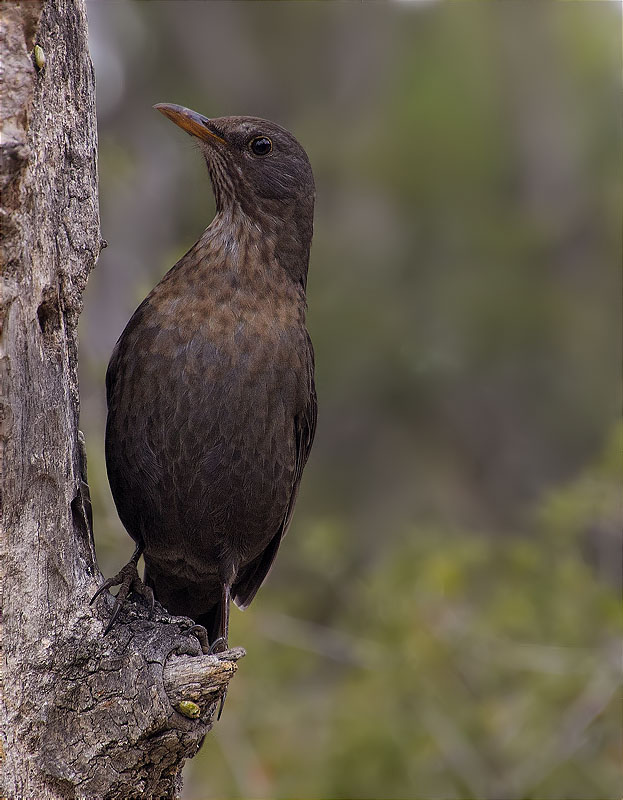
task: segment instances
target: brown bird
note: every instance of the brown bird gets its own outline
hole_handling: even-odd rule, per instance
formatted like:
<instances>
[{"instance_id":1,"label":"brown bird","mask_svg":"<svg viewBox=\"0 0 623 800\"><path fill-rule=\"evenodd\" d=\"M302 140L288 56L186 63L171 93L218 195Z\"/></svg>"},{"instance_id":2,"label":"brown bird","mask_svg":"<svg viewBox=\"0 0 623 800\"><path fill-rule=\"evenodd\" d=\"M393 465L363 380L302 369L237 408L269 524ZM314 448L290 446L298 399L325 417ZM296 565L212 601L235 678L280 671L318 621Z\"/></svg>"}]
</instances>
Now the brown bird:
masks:
<instances>
[{"instance_id":1,"label":"brown bird","mask_svg":"<svg viewBox=\"0 0 623 800\"><path fill-rule=\"evenodd\" d=\"M154 596L173 614L188 616L204 627L213 650L227 647L230 597L241 608L247 607L266 578L291 519L304 466L308 458L316 425L313 348L305 326L307 269L313 228L314 182L308 156L291 133L271 121L250 117L208 118L176 104L157 104L156 108L197 140L205 158L216 198L216 216L194 246L176 263L139 306L116 344L107 372L106 464L111 488L121 521L136 543L135 555L119 574L105 582L96 593L120 584L109 628L131 590ZM145 561L144 586L135 568L142 553Z\"/></svg>"}]
</instances>

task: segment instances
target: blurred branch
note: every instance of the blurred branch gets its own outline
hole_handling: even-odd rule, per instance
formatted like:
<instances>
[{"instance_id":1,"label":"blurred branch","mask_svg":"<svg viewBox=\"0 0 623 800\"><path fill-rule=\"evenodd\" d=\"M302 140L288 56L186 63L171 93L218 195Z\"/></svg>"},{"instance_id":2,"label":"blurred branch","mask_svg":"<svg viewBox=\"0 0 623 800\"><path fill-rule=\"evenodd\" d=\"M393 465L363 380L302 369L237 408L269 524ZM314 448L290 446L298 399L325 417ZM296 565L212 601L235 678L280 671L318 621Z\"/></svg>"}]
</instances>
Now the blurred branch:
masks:
<instances>
[{"instance_id":1,"label":"blurred branch","mask_svg":"<svg viewBox=\"0 0 623 800\"><path fill-rule=\"evenodd\" d=\"M275 613L267 614L257 614L258 626L264 635L279 643L298 648L335 661L374 669L381 663L384 656L384 649L379 643L322 625L283 614Z\"/></svg>"},{"instance_id":2,"label":"blurred branch","mask_svg":"<svg viewBox=\"0 0 623 800\"><path fill-rule=\"evenodd\" d=\"M430 703L427 707L423 715L422 721L448 764L457 774L469 790L470 796L474 798L484 798L489 796L486 789L487 785L487 776L491 776L491 765L485 762L476 748L472 746L468 739L450 717L442 711L439 705Z\"/></svg>"},{"instance_id":3,"label":"blurred branch","mask_svg":"<svg viewBox=\"0 0 623 800\"><path fill-rule=\"evenodd\" d=\"M623 683L623 677L620 672L613 673L609 670L601 670L596 672L583 691L563 715L558 726L559 735L547 744L535 751L532 758L523 764L507 778L504 785L507 795L510 787L514 787L513 798L518 798L535 795L541 782L561 764L569 759L584 744L586 731L596 718L605 711Z\"/></svg>"},{"instance_id":4,"label":"blurred branch","mask_svg":"<svg viewBox=\"0 0 623 800\"><path fill-rule=\"evenodd\" d=\"M236 786L239 798L273 798L276 794L274 782L261 757L254 746L252 738L239 714L226 715L219 726L216 737L220 745L222 754L228 765Z\"/></svg>"}]
</instances>

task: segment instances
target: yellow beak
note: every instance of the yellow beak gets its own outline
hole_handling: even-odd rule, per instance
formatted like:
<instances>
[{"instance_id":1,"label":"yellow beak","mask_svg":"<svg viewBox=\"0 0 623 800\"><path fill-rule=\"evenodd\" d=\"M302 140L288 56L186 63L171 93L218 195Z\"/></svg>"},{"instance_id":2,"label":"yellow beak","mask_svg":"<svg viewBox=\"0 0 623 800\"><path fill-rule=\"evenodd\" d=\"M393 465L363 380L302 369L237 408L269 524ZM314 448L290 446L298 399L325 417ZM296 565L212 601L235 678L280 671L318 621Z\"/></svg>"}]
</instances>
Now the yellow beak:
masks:
<instances>
[{"instance_id":1,"label":"yellow beak","mask_svg":"<svg viewBox=\"0 0 623 800\"><path fill-rule=\"evenodd\" d=\"M210 120L203 116L192 110L176 104L160 103L152 106L162 113L177 125L190 134L204 141L209 142L216 140L224 144L228 144L225 140L210 129Z\"/></svg>"}]
</instances>

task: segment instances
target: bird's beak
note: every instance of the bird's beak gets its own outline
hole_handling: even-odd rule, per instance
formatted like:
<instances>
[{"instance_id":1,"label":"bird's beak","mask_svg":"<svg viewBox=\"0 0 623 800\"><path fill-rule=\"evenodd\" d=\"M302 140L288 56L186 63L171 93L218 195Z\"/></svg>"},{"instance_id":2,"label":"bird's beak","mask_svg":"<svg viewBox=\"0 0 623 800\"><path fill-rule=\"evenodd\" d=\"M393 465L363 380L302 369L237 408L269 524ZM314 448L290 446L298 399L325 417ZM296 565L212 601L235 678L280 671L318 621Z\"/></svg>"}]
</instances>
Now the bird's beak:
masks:
<instances>
[{"instance_id":1,"label":"bird's beak","mask_svg":"<svg viewBox=\"0 0 623 800\"><path fill-rule=\"evenodd\" d=\"M192 110L176 104L160 103L152 106L162 113L177 125L192 135L204 141L209 142L218 141L226 145L225 140L214 132L210 127L210 120L203 116Z\"/></svg>"}]
</instances>

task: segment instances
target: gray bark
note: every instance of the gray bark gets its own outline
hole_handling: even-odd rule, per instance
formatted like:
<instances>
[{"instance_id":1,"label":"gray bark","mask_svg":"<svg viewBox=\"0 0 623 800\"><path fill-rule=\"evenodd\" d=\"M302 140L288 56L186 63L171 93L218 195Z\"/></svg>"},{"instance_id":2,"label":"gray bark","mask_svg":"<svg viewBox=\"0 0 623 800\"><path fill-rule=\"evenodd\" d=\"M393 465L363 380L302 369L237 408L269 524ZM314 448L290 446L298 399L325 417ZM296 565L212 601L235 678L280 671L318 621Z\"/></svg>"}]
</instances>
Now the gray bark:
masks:
<instances>
[{"instance_id":1,"label":"gray bark","mask_svg":"<svg viewBox=\"0 0 623 800\"><path fill-rule=\"evenodd\" d=\"M0 4L0 81L0 185L2 192L2 276L0 302L0 412L2 635L0 646L2 698L0 704L2 778L0 796L10 798L174 798L179 789L182 761L198 751L241 652L202 658L197 640L184 632L191 623L159 611L150 621L139 604L130 608L107 637L102 636L112 599L108 594L92 608L88 602L102 579L95 561L84 451L78 432L77 327L85 284L100 251L97 190L94 76L88 50L84 0L30 0Z\"/></svg>"}]
</instances>

